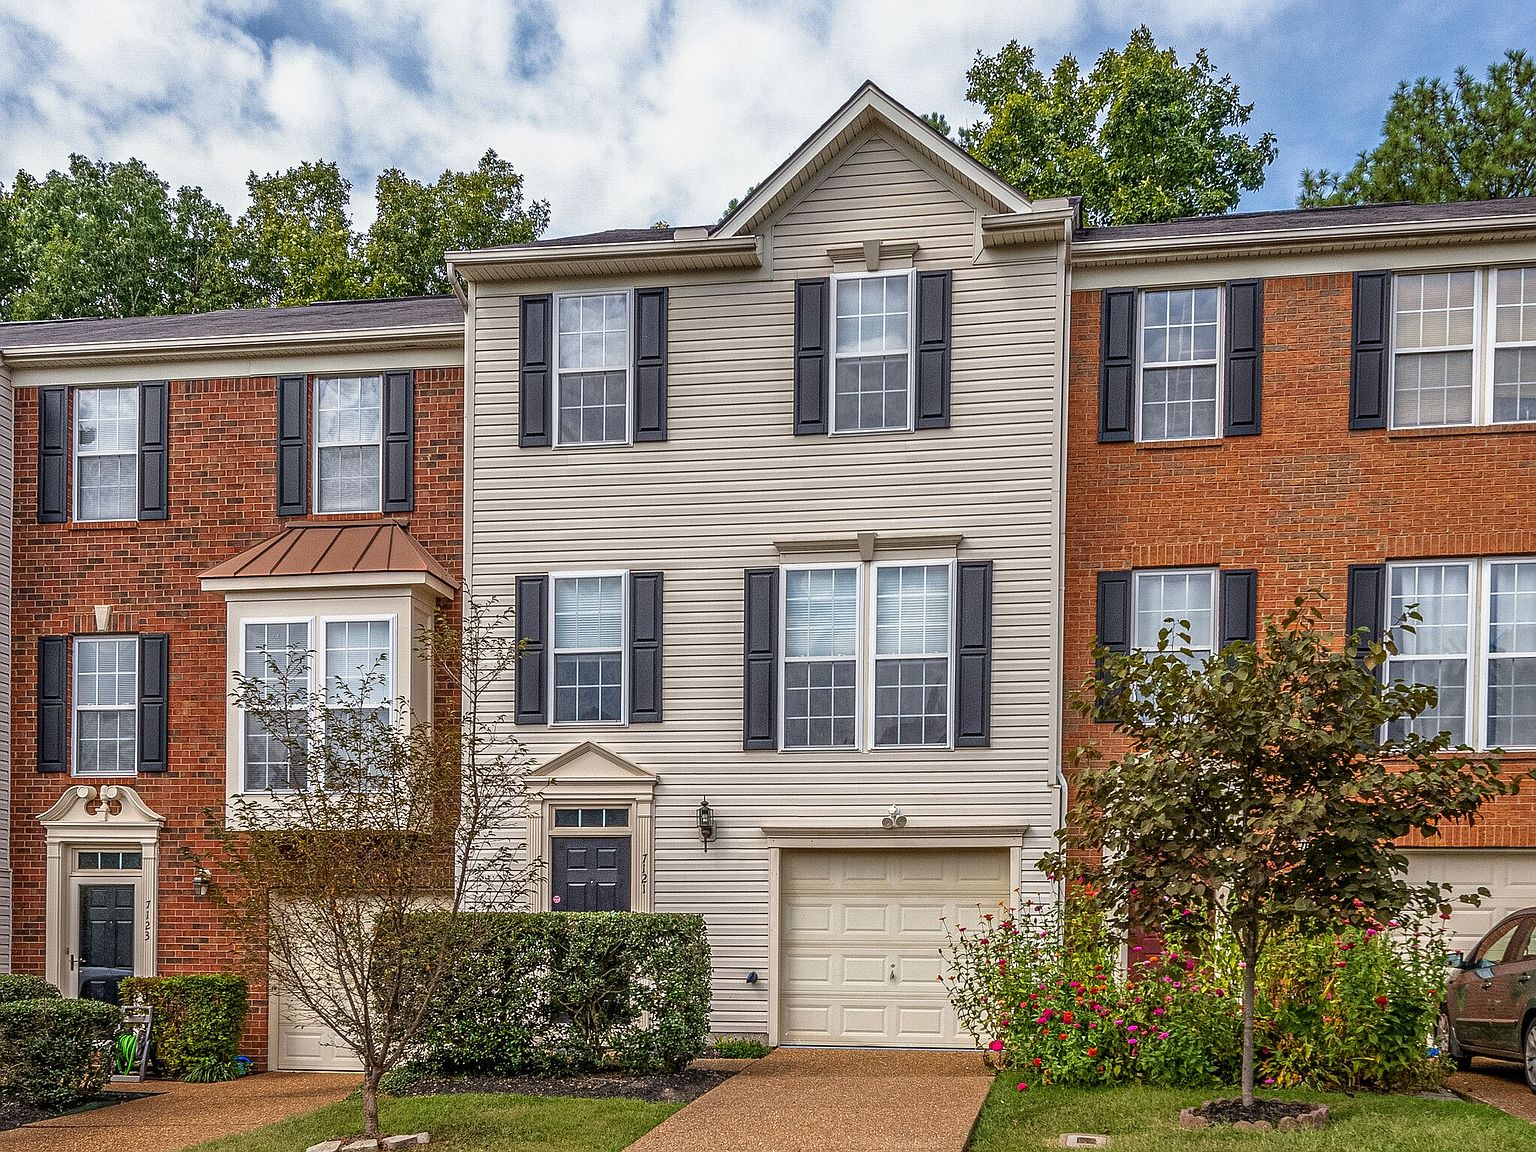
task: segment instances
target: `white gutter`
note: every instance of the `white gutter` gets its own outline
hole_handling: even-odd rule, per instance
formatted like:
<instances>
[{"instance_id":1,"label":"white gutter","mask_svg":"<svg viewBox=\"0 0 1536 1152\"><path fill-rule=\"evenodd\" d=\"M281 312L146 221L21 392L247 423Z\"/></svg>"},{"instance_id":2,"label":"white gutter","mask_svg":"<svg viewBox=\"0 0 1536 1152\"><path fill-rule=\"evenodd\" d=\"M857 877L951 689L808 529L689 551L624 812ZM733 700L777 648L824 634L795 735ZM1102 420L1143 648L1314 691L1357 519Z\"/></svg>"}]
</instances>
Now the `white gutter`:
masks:
<instances>
[{"instance_id":1,"label":"white gutter","mask_svg":"<svg viewBox=\"0 0 1536 1152\"><path fill-rule=\"evenodd\" d=\"M163 340L122 340L0 348L0 357L11 367L44 366L69 361L92 360L188 360L220 355L276 354L286 352L305 352L320 347L355 346L360 347L446 347L463 341L463 322L452 323L294 333L266 333Z\"/></svg>"},{"instance_id":2,"label":"white gutter","mask_svg":"<svg viewBox=\"0 0 1536 1152\"><path fill-rule=\"evenodd\" d=\"M470 281L486 279L528 279L551 274L598 273L613 267L627 272L756 267L760 265L759 242L755 236L727 238L687 238L619 243L532 246L448 253L446 258L457 273Z\"/></svg>"}]
</instances>

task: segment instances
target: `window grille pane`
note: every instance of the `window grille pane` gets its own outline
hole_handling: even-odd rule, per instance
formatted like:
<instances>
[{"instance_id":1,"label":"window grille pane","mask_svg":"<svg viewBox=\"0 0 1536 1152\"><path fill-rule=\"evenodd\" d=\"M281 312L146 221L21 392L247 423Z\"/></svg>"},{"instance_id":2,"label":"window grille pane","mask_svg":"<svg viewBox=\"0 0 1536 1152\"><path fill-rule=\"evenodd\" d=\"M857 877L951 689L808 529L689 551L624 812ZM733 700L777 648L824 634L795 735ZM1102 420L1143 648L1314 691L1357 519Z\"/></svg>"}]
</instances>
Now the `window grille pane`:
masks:
<instances>
[{"instance_id":1,"label":"window grille pane","mask_svg":"<svg viewBox=\"0 0 1536 1152\"><path fill-rule=\"evenodd\" d=\"M278 689L286 678L288 688L296 693L307 689L309 654L309 625L305 622L263 624L253 623L244 625L244 644L243 673L249 678L259 680L268 688Z\"/></svg>"},{"instance_id":2,"label":"window grille pane","mask_svg":"<svg viewBox=\"0 0 1536 1152\"><path fill-rule=\"evenodd\" d=\"M875 744L880 745L943 745L948 739L948 695L949 663L947 659L883 659L876 662L875 708Z\"/></svg>"},{"instance_id":3,"label":"window grille pane","mask_svg":"<svg viewBox=\"0 0 1536 1152\"><path fill-rule=\"evenodd\" d=\"M855 735L856 685L857 665L855 660L825 660L785 663L784 744L785 748L832 747L852 747Z\"/></svg>"},{"instance_id":4,"label":"window grille pane","mask_svg":"<svg viewBox=\"0 0 1536 1152\"><path fill-rule=\"evenodd\" d=\"M248 712L245 717L244 758L244 789L248 791L289 791L306 786L304 763L294 766L288 745L269 729L263 721ZM287 731L294 740L305 737L306 713L288 713Z\"/></svg>"},{"instance_id":5,"label":"window grille pane","mask_svg":"<svg viewBox=\"0 0 1536 1152\"><path fill-rule=\"evenodd\" d=\"M558 387L559 401L560 442L564 444L621 443L627 439L627 374L623 371L561 374Z\"/></svg>"},{"instance_id":6,"label":"window grille pane","mask_svg":"<svg viewBox=\"0 0 1536 1152\"><path fill-rule=\"evenodd\" d=\"M585 809L564 808L555 810L554 821L555 827L578 828L607 828L628 826L628 810L624 808L595 808Z\"/></svg>"},{"instance_id":7,"label":"window grille pane","mask_svg":"<svg viewBox=\"0 0 1536 1152\"><path fill-rule=\"evenodd\" d=\"M1217 433L1217 368L1203 367L1146 369L1142 377L1142 439L1147 440L1215 437Z\"/></svg>"},{"instance_id":8,"label":"window grille pane","mask_svg":"<svg viewBox=\"0 0 1536 1152\"><path fill-rule=\"evenodd\" d=\"M909 361L906 355L854 359L840 359L837 364L835 385L836 425L839 430L874 431L904 429L908 423L909 395Z\"/></svg>"},{"instance_id":9,"label":"window grille pane","mask_svg":"<svg viewBox=\"0 0 1536 1152\"><path fill-rule=\"evenodd\" d=\"M1144 366L1214 362L1217 355L1218 329L1217 323L1218 305L1217 288L1207 287L1143 293L1142 360Z\"/></svg>"},{"instance_id":10,"label":"window grille pane","mask_svg":"<svg viewBox=\"0 0 1536 1152\"><path fill-rule=\"evenodd\" d=\"M1431 659L1392 659L1389 665L1389 675L1392 680L1414 685L1434 687L1437 691L1437 702L1412 721L1403 720L1392 724L1391 731L1397 738L1409 731L1424 737L1432 737L1443 731L1450 733L1452 743L1463 743L1466 737L1467 683L1468 661L1464 659L1443 660Z\"/></svg>"},{"instance_id":11,"label":"window grille pane","mask_svg":"<svg viewBox=\"0 0 1536 1152\"><path fill-rule=\"evenodd\" d=\"M1170 648L1179 648L1182 621L1189 624L1190 647L1199 663L1214 651L1213 603L1214 599L1214 573L1208 571L1194 572L1140 572L1135 575L1135 648L1150 651L1157 648L1160 633L1165 627L1171 631Z\"/></svg>"},{"instance_id":12,"label":"window grille pane","mask_svg":"<svg viewBox=\"0 0 1536 1152\"><path fill-rule=\"evenodd\" d=\"M77 715L78 746L77 751L77 768L82 774L131 775L136 771L136 708L102 710L78 710Z\"/></svg>"},{"instance_id":13,"label":"window grille pane","mask_svg":"<svg viewBox=\"0 0 1536 1152\"><path fill-rule=\"evenodd\" d=\"M1466 564L1392 565L1389 583L1388 624L1393 624L1414 606L1422 619L1413 625L1415 631L1398 630L1395 635L1401 657L1433 655L1465 655L1469 652L1470 572Z\"/></svg>"},{"instance_id":14,"label":"window grille pane","mask_svg":"<svg viewBox=\"0 0 1536 1152\"><path fill-rule=\"evenodd\" d=\"M362 620L358 621L331 621L326 623L326 650L325 667L327 691L335 694L338 703L356 703L366 705L384 705L391 695L390 656L390 622L386 620Z\"/></svg>"},{"instance_id":15,"label":"window grille pane","mask_svg":"<svg viewBox=\"0 0 1536 1152\"><path fill-rule=\"evenodd\" d=\"M1536 421L1536 348L1522 349L1500 349L1495 352L1494 366L1492 418L1494 422Z\"/></svg>"},{"instance_id":16,"label":"window grille pane","mask_svg":"<svg viewBox=\"0 0 1536 1152\"><path fill-rule=\"evenodd\" d=\"M317 476L316 494L318 512L377 511L380 505L383 385L381 376L320 379L316 381Z\"/></svg>"},{"instance_id":17,"label":"window grille pane","mask_svg":"<svg viewBox=\"0 0 1536 1152\"><path fill-rule=\"evenodd\" d=\"M558 311L558 368L587 370L624 369L629 365L628 295L622 293L560 297Z\"/></svg>"},{"instance_id":18,"label":"window grille pane","mask_svg":"<svg viewBox=\"0 0 1536 1152\"><path fill-rule=\"evenodd\" d=\"M1487 709L1488 713L1486 739L1490 747L1536 747L1536 561L1489 564L1489 612Z\"/></svg>"},{"instance_id":19,"label":"window grille pane","mask_svg":"<svg viewBox=\"0 0 1536 1152\"><path fill-rule=\"evenodd\" d=\"M901 655L947 655L949 651L950 613L949 570L947 565L905 565L878 567L876 587L876 656Z\"/></svg>"},{"instance_id":20,"label":"window grille pane","mask_svg":"<svg viewBox=\"0 0 1536 1152\"><path fill-rule=\"evenodd\" d=\"M623 580L620 575L560 578L555 579L554 641L556 650L589 649L620 649L623 642Z\"/></svg>"},{"instance_id":21,"label":"window grille pane","mask_svg":"<svg viewBox=\"0 0 1536 1152\"><path fill-rule=\"evenodd\" d=\"M1472 271L1460 271L1396 277L1397 299L1395 333L1395 346L1399 351L1469 346L1472 342L1475 326L1475 296L1476 274Z\"/></svg>"},{"instance_id":22,"label":"window grille pane","mask_svg":"<svg viewBox=\"0 0 1536 1152\"><path fill-rule=\"evenodd\" d=\"M1400 354L1395 357L1393 388L1393 415L1396 426L1405 427L1471 423L1473 396L1473 352L1463 352Z\"/></svg>"},{"instance_id":23,"label":"window grille pane","mask_svg":"<svg viewBox=\"0 0 1536 1152\"><path fill-rule=\"evenodd\" d=\"M555 697L554 720L563 723L614 723L622 721L622 661L619 653L570 655L557 653L555 660Z\"/></svg>"},{"instance_id":24,"label":"window grille pane","mask_svg":"<svg viewBox=\"0 0 1536 1152\"><path fill-rule=\"evenodd\" d=\"M83 388L76 393L75 441L78 493L76 519L86 521L136 519L137 512L138 388Z\"/></svg>"},{"instance_id":25,"label":"window grille pane","mask_svg":"<svg viewBox=\"0 0 1536 1152\"><path fill-rule=\"evenodd\" d=\"M810 658L853 657L856 653L858 625L857 614L857 570L853 568L791 570L785 574L785 653L787 657Z\"/></svg>"},{"instance_id":26,"label":"window grille pane","mask_svg":"<svg viewBox=\"0 0 1536 1152\"><path fill-rule=\"evenodd\" d=\"M1498 269L1496 276L1495 342L1499 344L1536 343L1536 267Z\"/></svg>"}]
</instances>

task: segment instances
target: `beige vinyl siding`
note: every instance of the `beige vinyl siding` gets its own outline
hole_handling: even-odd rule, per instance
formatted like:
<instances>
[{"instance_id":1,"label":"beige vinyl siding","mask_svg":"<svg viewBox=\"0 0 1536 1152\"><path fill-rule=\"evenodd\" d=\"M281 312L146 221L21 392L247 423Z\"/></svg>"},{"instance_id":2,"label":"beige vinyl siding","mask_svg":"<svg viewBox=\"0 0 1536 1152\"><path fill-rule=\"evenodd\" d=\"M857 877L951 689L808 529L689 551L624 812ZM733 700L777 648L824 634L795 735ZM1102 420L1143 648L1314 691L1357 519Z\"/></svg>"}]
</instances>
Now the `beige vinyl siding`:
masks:
<instances>
[{"instance_id":1,"label":"beige vinyl siding","mask_svg":"<svg viewBox=\"0 0 1536 1152\"><path fill-rule=\"evenodd\" d=\"M1058 244L999 254L976 245L980 211L888 140L868 135L773 222L765 269L645 280L669 284L668 441L617 448L518 449L518 295L563 290L562 284L473 285L470 579L478 594L511 597L514 576L585 567L664 571L664 724L628 727L519 728L517 732L541 763L589 739L657 775L652 908L705 914L715 957L715 1030L766 1032L769 961L769 850L759 826L806 820L871 828L893 803L917 826L1027 822L1024 860L1033 862L1051 843L1057 798L1054 789L1060 500L1063 252ZM774 540L860 533L959 532L959 558L994 560L993 737L990 749L809 752L742 751L743 569L777 565ZM827 249L865 239L917 241L917 268L953 268L952 428L911 433L793 437L793 280L832 272ZM720 837L703 852L694 827L695 808L707 796L717 815ZM1043 892L1048 883L1027 865L1018 882Z\"/></svg>"},{"instance_id":2,"label":"beige vinyl siding","mask_svg":"<svg viewBox=\"0 0 1536 1152\"><path fill-rule=\"evenodd\" d=\"M11 758L11 647L12 530L14 513L13 412L10 370L0 364L0 802L6 812L10 810L12 767ZM10 971L12 948L12 877L9 824L8 820L0 833L0 971Z\"/></svg>"}]
</instances>

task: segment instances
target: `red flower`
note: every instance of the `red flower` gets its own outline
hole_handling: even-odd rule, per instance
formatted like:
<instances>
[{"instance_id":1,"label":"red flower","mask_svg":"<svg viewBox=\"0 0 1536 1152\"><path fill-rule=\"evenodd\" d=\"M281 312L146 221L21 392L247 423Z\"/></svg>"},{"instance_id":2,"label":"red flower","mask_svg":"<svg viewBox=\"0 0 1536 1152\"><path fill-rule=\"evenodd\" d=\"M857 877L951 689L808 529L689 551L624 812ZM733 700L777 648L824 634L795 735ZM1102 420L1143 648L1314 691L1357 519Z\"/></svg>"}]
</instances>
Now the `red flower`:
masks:
<instances>
[{"instance_id":1,"label":"red flower","mask_svg":"<svg viewBox=\"0 0 1536 1152\"><path fill-rule=\"evenodd\" d=\"M1098 1049L1095 1047L1089 1047L1086 1054L1090 1057L1096 1057L1098 1053Z\"/></svg>"},{"instance_id":2,"label":"red flower","mask_svg":"<svg viewBox=\"0 0 1536 1152\"><path fill-rule=\"evenodd\" d=\"M1035 1057L1032 1062L1033 1066L1038 1067L1042 1066L1042 1061L1040 1057Z\"/></svg>"},{"instance_id":3,"label":"red flower","mask_svg":"<svg viewBox=\"0 0 1536 1152\"><path fill-rule=\"evenodd\" d=\"M1383 995L1375 997L1375 1003L1380 1007L1384 1008L1388 1006L1389 1002L1388 998Z\"/></svg>"}]
</instances>

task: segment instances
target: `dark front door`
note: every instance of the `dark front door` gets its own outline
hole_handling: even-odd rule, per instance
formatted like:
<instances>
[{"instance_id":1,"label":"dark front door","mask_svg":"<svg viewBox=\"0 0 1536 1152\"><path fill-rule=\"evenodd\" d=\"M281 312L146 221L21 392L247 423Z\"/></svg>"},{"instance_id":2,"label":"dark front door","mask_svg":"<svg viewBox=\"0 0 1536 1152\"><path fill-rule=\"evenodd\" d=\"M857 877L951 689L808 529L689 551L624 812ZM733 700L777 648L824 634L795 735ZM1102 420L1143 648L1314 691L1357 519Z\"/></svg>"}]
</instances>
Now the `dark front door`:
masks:
<instances>
[{"instance_id":1,"label":"dark front door","mask_svg":"<svg viewBox=\"0 0 1536 1152\"><path fill-rule=\"evenodd\" d=\"M552 839L552 907L558 911L626 911L630 909L630 867L631 843L629 837L557 837Z\"/></svg>"},{"instance_id":2,"label":"dark front door","mask_svg":"<svg viewBox=\"0 0 1536 1152\"><path fill-rule=\"evenodd\" d=\"M81 997L118 1003L118 982L133 974L135 889L133 884L90 884L80 886L80 935L78 955L79 993Z\"/></svg>"}]
</instances>

